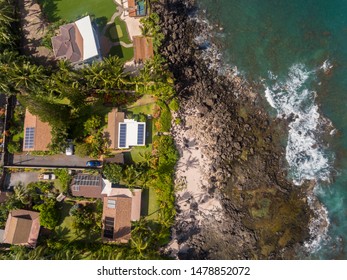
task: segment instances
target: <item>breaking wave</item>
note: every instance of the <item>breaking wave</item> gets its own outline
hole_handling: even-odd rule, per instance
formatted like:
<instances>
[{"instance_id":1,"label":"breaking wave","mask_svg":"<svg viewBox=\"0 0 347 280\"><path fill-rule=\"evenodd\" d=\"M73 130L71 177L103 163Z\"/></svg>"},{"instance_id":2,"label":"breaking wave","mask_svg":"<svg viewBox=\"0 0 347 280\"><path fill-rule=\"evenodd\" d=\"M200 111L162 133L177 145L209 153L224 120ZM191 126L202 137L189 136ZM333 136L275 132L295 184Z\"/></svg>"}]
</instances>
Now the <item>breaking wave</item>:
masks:
<instances>
[{"instance_id":1,"label":"breaking wave","mask_svg":"<svg viewBox=\"0 0 347 280\"><path fill-rule=\"evenodd\" d=\"M269 104L276 109L278 117L286 119L290 121L287 145L286 150L286 159L290 168L290 173L296 185L300 185L306 180L324 181L328 183L331 175L332 158L328 153L326 147L319 141L319 137L323 132L323 127L329 122L319 114L319 109L317 104L315 104L316 92L308 88L316 77L317 70L308 71L303 64L296 64L289 68L288 76L283 81L271 72L269 72L270 85L266 86L265 95Z\"/></svg>"},{"instance_id":2,"label":"breaking wave","mask_svg":"<svg viewBox=\"0 0 347 280\"><path fill-rule=\"evenodd\" d=\"M289 165L290 173L294 183L299 186L306 180L316 181L316 187L322 182L330 182L334 157L319 139L324 134L327 127L332 129L332 125L330 121L319 114L319 109L315 101L317 93L309 88L316 79L316 75L319 70L325 73L330 70L332 66L329 61L325 61L321 67L312 71L307 70L303 64L296 64L290 67L287 78L280 79L273 73L269 71L269 85L266 86L265 95L268 102L277 112L277 117L287 119L289 123L288 139L286 149L286 159ZM304 244L304 248L309 252L317 252L328 238L329 219L327 209L318 200L316 194L312 193L308 195L308 205L315 214L314 218L310 222L309 227L311 239Z\"/></svg>"}]
</instances>

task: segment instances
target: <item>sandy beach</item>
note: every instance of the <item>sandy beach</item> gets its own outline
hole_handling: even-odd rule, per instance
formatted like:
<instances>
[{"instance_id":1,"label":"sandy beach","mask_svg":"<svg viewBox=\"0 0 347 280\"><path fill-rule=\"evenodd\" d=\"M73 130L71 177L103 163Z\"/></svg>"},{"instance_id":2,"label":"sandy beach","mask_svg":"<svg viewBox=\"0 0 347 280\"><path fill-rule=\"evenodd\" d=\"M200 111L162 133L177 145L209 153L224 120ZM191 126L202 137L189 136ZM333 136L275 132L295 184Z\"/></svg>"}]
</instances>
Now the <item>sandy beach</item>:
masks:
<instances>
[{"instance_id":1,"label":"sandy beach","mask_svg":"<svg viewBox=\"0 0 347 280\"><path fill-rule=\"evenodd\" d=\"M209 182L208 182L212 161L204 155L202 145L194 130L197 116L197 112L191 111L186 113L185 126L177 125L173 124L173 134L175 138L176 146L180 154L180 158L176 167L175 180L176 192L175 190L176 202L176 224L180 224L184 223L191 224L198 228L202 226L203 222L209 217L213 216L217 220L221 220L223 211L221 203L213 194L208 191ZM177 233L174 227L171 241L167 248L170 252L172 256L177 256L178 252L182 253L190 248L184 242L179 244L178 239L180 238Z\"/></svg>"}]
</instances>

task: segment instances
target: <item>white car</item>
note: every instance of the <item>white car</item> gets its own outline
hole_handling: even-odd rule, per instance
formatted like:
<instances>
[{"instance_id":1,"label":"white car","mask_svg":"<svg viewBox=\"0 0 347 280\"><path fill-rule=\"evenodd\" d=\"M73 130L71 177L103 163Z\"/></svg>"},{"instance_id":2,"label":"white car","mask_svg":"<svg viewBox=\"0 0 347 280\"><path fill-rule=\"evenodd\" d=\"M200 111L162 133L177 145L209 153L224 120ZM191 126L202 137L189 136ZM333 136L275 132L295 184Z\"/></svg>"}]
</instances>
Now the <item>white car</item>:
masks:
<instances>
[{"instance_id":1,"label":"white car","mask_svg":"<svg viewBox=\"0 0 347 280\"><path fill-rule=\"evenodd\" d=\"M72 143L69 143L69 144L66 149L65 153L67 153L65 154L69 156L73 155L73 151L74 147Z\"/></svg>"},{"instance_id":2,"label":"white car","mask_svg":"<svg viewBox=\"0 0 347 280\"><path fill-rule=\"evenodd\" d=\"M39 178L39 179L44 180L55 180L56 178L55 174L51 173L44 173L40 175Z\"/></svg>"}]
</instances>

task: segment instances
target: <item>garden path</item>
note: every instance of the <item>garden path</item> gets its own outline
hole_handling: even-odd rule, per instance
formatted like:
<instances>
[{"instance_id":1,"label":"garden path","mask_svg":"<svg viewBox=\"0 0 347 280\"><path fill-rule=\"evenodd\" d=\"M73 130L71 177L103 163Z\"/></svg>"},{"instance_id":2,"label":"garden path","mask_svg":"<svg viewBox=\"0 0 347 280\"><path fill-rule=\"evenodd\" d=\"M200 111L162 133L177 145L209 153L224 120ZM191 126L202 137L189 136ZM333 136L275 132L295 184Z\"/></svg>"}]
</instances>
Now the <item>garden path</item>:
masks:
<instances>
[{"instance_id":1,"label":"garden path","mask_svg":"<svg viewBox=\"0 0 347 280\"><path fill-rule=\"evenodd\" d=\"M102 44L102 52L103 56L106 56L110 51L113 46L117 46L121 45L122 47L129 48L133 47L133 43L126 43L122 41L117 42L113 42L105 35L107 30L114 22L116 18L121 16L123 14L124 10L122 6L116 1L118 0L113 0L113 1L117 7L116 11L112 16L110 20L104 27L102 31L101 40ZM128 25L126 25L128 30L127 29L129 36L130 34L129 29L128 29Z\"/></svg>"}]
</instances>

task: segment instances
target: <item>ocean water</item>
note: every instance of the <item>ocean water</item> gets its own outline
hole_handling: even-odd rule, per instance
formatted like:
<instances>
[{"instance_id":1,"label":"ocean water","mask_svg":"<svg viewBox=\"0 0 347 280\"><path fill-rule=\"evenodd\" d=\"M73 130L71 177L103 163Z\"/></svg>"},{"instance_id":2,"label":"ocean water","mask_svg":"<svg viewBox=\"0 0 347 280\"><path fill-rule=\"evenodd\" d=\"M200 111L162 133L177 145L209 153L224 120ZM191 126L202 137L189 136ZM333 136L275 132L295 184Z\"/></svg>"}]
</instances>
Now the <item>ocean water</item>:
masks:
<instances>
[{"instance_id":1,"label":"ocean water","mask_svg":"<svg viewBox=\"0 0 347 280\"><path fill-rule=\"evenodd\" d=\"M321 220L313 221L311 227L314 239L305 245L305 254L297 256L315 259L347 259L347 0L241 0L197 0L198 4L206 19L214 29L213 37L218 43L221 59L231 67L235 67L246 79L259 85L259 91L267 101L269 111L274 117L292 120L288 128L288 137L285 141L289 175L292 180L299 189L305 180L316 180L315 194L325 207L320 213ZM324 220L328 220L328 227L318 230Z\"/></svg>"}]
</instances>

